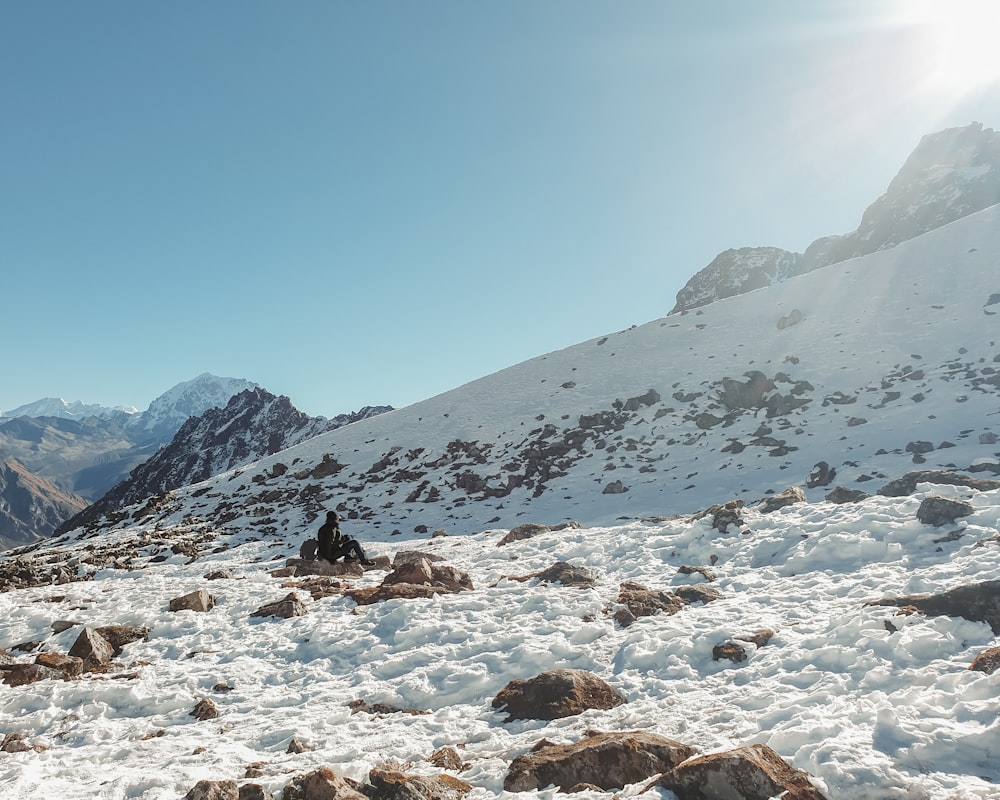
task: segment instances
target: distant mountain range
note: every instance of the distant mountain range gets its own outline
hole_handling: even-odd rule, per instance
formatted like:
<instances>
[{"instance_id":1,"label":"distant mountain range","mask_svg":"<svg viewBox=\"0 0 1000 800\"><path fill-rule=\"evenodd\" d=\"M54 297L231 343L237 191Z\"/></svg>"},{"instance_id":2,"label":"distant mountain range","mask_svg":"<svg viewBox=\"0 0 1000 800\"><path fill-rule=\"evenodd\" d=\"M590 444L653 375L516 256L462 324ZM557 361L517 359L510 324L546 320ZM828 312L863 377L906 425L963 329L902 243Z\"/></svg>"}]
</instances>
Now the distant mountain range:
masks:
<instances>
[{"instance_id":1,"label":"distant mountain range","mask_svg":"<svg viewBox=\"0 0 1000 800\"><path fill-rule=\"evenodd\" d=\"M865 210L858 228L850 233L817 239L802 254L775 247L747 247L723 251L707 266L695 274L678 293L671 314L704 306L717 300L765 287L826 266L886 249L1000 202L1000 134L976 122L967 126L945 130L924 136L884 193Z\"/></svg>"},{"instance_id":2,"label":"distant mountain range","mask_svg":"<svg viewBox=\"0 0 1000 800\"><path fill-rule=\"evenodd\" d=\"M276 398L251 381L239 378L223 378L206 373L177 385L154 400L145 412L49 398L25 405L0 417L0 547L11 547L49 535L59 526L98 500L96 509L111 510L115 501L101 498L130 498L148 489L148 495L194 481L268 453L268 447L284 447L307 436L386 409L364 409L355 415L341 415L333 419L307 417L294 409L287 398ZM183 445L169 446L180 430L193 456L182 458ZM129 474L151 461L135 478ZM237 397L245 398L242 404L230 404ZM164 466L177 457L178 463Z\"/></svg>"}]
</instances>

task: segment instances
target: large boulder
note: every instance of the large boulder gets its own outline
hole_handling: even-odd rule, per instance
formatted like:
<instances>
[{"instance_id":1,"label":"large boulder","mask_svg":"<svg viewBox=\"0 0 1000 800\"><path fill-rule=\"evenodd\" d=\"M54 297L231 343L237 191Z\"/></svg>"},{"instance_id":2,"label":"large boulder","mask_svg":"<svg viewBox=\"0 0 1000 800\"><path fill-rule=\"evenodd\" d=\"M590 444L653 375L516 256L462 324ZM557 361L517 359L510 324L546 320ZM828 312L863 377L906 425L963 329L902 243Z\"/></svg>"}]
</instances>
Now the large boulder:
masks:
<instances>
[{"instance_id":1,"label":"large boulder","mask_svg":"<svg viewBox=\"0 0 1000 800\"><path fill-rule=\"evenodd\" d=\"M395 770L383 769L372 769L369 774L370 787L365 787L365 793L373 800L456 800L473 790L471 785L450 775L431 775L425 776L409 775Z\"/></svg>"},{"instance_id":2,"label":"large boulder","mask_svg":"<svg viewBox=\"0 0 1000 800\"><path fill-rule=\"evenodd\" d=\"M215 604L214 598L210 593L203 589L199 589L182 596L174 598L169 601L169 609L172 613L184 610L189 610L197 612L206 612L211 610Z\"/></svg>"},{"instance_id":3,"label":"large boulder","mask_svg":"<svg viewBox=\"0 0 1000 800\"><path fill-rule=\"evenodd\" d=\"M919 483L925 483L945 485L962 486L981 491L989 491L1000 488L1000 480L981 479L946 471L924 470L907 473L900 478L891 481L878 490L879 495L894 497L907 496L913 493Z\"/></svg>"},{"instance_id":4,"label":"large boulder","mask_svg":"<svg viewBox=\"0 0 1000 800\"><path fill-rule=\"evenodd\" d=\"M236 782L232 780L215 781L211 780L201 780L184 795L184 800L240 800L240 795Z\"/></svg>"},{"instance_id":5,"label":"large boulder","mask_svg":"<svg viewBox=\"0 0 1000 800\"><path fill-rule=\"evenodd\" d=\"M784 800L826 800L810 781L807 774L790 766L772 749L759 743L726 751L693 758L665 774L660 781L660 785L674 792L679 800L768 800L779 796Z\"/></svg>"},{"instance_id":6,"label":"large boulder","mask_svg":"<svg viewBox=\"0 0 1000 800\"><path fill-rule=\"evenodd\" d=\"M291 592L285 597L280 600L263 605L250 615L253 617L270 617L272 616L286 619L298 616L305 616L309 611L295 593Z\"/></svg>"},{"instance_id":7,"label":"large boulder","mask_svg":"<svg viewBox=\"0 0 1000 800\"><path fill-rule=\"evenodd\" d=\"M778 494L769 496L760 501L758 507L762 513L770 513L793 504L802 503L806 503L806 495L800 487L794 486L786 489Z\"/></svg>"},{"instance_id":8,"label":"large boulder","mask_svg":"<svg viewBox=\"0 0 1000 800\"><path fill-rule=\"evenodd\" d=\"M85 627L77 637L69 652L70 656L82 659L84 672L103 670L110 663L114 656L114 650L110 642L95 630Z\"/></svg>"},{"instance_id":9,"label":"large boulder","mask_svg":"<svg viewBox=\"0 0 1000 800\"><path fill-rule=\"evenodd\" d=\"M921 523L938 527L947 524L952 524L960 517L973 514L975 510L972 505L964 501L938 496L932 496L924 498L921 503L916 513L917 518Z\"/></svg>"},{"instance_id":10,"label":"large boulder","mask_svg":"<svg viewBox=\"0 0 1000 800\"><path fill-rule=\"evenodd\" d=\"M281 796L283 800L369 800L366 795L361 792L359 786L352 781L338 775L329 768L322 768L312 772L295 777L292 783L285 788Z\"/></svg>"},{"instance_id":11,"label":"large boulder","mask_svg":"<svg viewBox=\"0 0 1000 800\"><path fill-rule=\"evenodd\" d=\"M610 685L594 674L579 669L556 669L542 673L532 679L516 679L509 682L492 701L492 707L505 710L508 715L507 722L517 719L529 719L550 720L575 715L589 709L610 709L627 702Z\"/></svg>"},{"instance_id":12,"label":"large boulder","mask_svg":"<svg viewBox=\"0 0 1000 800\"><path fill-rule=\"evenodd\" d=\"M594 733L576 744L557 745L542 740L531 753L519 756L512 762L504 782L504 789L512 792L531 791L554 785L566 792L578 784L585 783L607 790L618 789L672 769L694 754L694 750L688 746L655 734L641 731L628 732Z\"/></svg>"},{"instance_id":13,"label":"large boulder","mask_svg":"<svg viewBox=\"0 0 1000 800\"><path fill-rule=\"evenodd\" d=\"M138 641L148 641L150 629L145 626L123 625L111 625L95 628L96 632L111 644L115 657L119 656L126 645Z\"/></svg>"}]
</instances>

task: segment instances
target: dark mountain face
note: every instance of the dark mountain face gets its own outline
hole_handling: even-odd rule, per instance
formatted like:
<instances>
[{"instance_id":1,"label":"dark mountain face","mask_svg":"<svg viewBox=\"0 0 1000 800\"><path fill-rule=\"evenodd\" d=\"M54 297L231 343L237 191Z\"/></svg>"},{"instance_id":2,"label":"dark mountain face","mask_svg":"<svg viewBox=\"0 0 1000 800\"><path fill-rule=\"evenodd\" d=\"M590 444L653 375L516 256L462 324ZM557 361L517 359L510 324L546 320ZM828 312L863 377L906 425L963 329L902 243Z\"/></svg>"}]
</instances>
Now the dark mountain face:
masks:
<instances>
[{"instance_id":1,"label":"dark mountain face","mask_svg":"<svg viewBox=\"0 0 1000 800\"><path fill-rule=\"evenodd\" d=\"M886 192L865 210L858 228L848 234L817 239L801 254L770 247L756 247L725 251L691 278L678 293L672 314L706 305L719 299L745 293L810 271L891 247L1000 202L1000 134L976 122L961 128L947 129L924 137L890 184Z\"/></svg>"},{"instance_id":2,"label":"dark mountain face","mask_svg":"<svg viewBox=\"0 0 1000 800\"><path fill-rule=\"evenodd\" d=\"M297 410L286 396L277 397L262 388L246 390L232 397L225 408L213 408L183 424L170 443L132 471L128 478L115 486L96 502L60 526L60 530L67 530L89 523L124 507L169 490L199 482L226 471L280 451L326 431L390 410L386 407L367 407L354 414L337 416L333 419L313 418Z\"/></svg>"}]
</instances>

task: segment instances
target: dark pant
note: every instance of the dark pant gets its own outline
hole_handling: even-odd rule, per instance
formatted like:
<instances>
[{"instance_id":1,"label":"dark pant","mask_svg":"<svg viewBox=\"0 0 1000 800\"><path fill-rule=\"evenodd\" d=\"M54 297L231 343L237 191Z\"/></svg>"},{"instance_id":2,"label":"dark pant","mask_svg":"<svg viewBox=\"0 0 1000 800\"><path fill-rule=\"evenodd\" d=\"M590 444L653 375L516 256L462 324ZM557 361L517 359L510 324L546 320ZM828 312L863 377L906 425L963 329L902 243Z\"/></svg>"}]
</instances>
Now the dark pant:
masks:
<instances>
[{"instance_id":1,"label":"dark pant","mask_svg":"<svg viewBox=\"0 0 1000 800\"><path fill-rule=\"evenodd\" d=\"M366 560L366 557L359 543L353 539L347 539L338 547L331 547L331 551L327 560L331 561L335 561L341 557L352 557L359 560Z\"/></svg>"}]
</instances>

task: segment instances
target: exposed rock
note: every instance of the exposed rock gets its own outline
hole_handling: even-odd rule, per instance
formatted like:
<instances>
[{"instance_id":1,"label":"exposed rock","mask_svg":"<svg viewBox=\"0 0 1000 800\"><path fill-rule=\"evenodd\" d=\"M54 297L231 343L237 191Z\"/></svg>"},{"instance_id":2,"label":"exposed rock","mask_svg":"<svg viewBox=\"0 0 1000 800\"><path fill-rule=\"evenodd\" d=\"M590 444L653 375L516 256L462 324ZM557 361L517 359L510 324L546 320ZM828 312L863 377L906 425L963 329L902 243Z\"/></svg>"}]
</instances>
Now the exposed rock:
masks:
<instances>
[{"instance_id":1,"label":"exposed rock","mask_svg":"<svg viewBox=\"0 0 1000 800\"><path fill-rule=\"evenodd\" d=\"M618 789L672 769L694 754L693 748L655 734L641 731L628 732L595 733L575 744L560 745L541 742L530 753L519 756L512 762L504 782L504 790L513 792L530 791L554 785L565 791L570 791L579 784L586 783L603 790Z\"/></svg>"},{"instance_id":2,"label":"exposed rock","mask_svg":"<svg viewBox=\"0 0 1000 800\"><path fill-rule=\"evenodd\" d=\"M625 628L639 617L663 613L667 615L674 615L683 608L685 604L684 600L675 594L658 590L652 590L637 582L627 582L621 584L617 602L627 608L628 615L619 616L616 612L615 619Z\"/></svg>"},{"instance_id":3,"label":"exposed rock","mask_svg":"<svg viewBox=\"0 0 1000 800\"><path fill-rule=\"evenodd\" d=\"M217 718L220 714L217 706L211 699L205 698L197 703L189 715L194 717L200 721L205 721Z\"/></svg>"},{"instance_id":4,"label":"exposed rock","mask_svg":"<svg viewBox=\"0 0 1000 800\"><path fill-rule=\"evenodd\" d=\"M526 523L513 528L498 542L497 547L502 546L515 541L531 538L550 531L550 527L546 525L537 523Z\"/></svg>"},{"instance_id":5,"label":"exposed rock","mask_svg":"<svg viewBox=\"0 0 1000 800\"><path fill-rule=\"evenodd\" d=\"M366 795L362 793L356 783L338 775L329 768L320 769L294 778L292 783L285 788L281 796L282 800L369 800Z\"/></svg>"},{"instance_id":6,"label":"exposed rock","mask_svg":"<svg viewBox=\"0 0 1000 800\"><path fill-rule=\"evenodd\" d=\"M95 631L111 644L115 657L119 656L126 645L138 641L148 641L149 635L149 628L144 626L118 625L97 627Z\"/></svg>"},{"instance_id":7,"label":"exposed rock","mask_svg":"<svg viewBox=\"0 0 1000 800\"><path fill-rule=\"evenodd\" d=\"M730 410L745 410L761 408L765 406L764 396L776 387L773 380L757 370L752 370L743 374L749 379L744 382L726 377L721 382L721 389L718 400Z\"/></svg>"},{"instance_id":8,"label":"exposed rock","mask_svg":"<svg viewBox=\"0 0 1000 800\"><path fill-rule=\"evenodd\" d=\"M250 615L253 617L277 617L286 619L299 616L303 616L307 614L308 610L295 593L291 592L283 599L263 605Z\"/></svg>"},{"instance_id":9,"label":"exposed rock","mask_svg":"<svg viewBox=\"0 0 1000 800\"><path fill-rule=\"evenodd\" d=\"M461 757L455 748L448 746L444 746L434 751L427 759L428 762L441 769L445 769L455 771L460 771L464 765Z\"/></svg>"},{"instance_id":10,"label":"exposed rock","mask_svg":"<svg viewBox=\"0 0 1000 800\"><path fill-rule=\"evenodd\" d=\"M740 512L744 507L744 500L735 499L722 504L712 505L703 512L695 515L692 519L697 520L707 516L713 517L711 527L724 534L730 524L739 527L745 524Z\"/></svg>"},{"instance_id":11,"label":"exposed rock","mask_svg":"<svg viewBox=\"0 0 1000 800\"><path fill-rule=\"evenodd\" d=\"M365 793L374 800L455 800L462 797L471 791L473 786L450 775L418 776L408 775L399 771L384 769L372 769L369 774L370 788L366 787Z\"/></svg>"},{"instance_id":12,"label":"exposed rock","mask_svg":"<svg viewBox=\"0 0 1000 800\"><path fill-rule=\"evenodd\" d=\"M42 680L53 679L65 679L65 674L58 670L35 663L28 664L20 663L0 665L0 672L2 672L2 683L12 687L22 686Z\"/></svg>"},{"instance_id":13,"label":"exposed rock","mask_svg":"<svg viewBox=\"0 0 1000 800\"><path fill-rule=\"evenodd\" d=\"M901 608L905 614L914 611L932 616L955 616L988 623L995 634L1000 634L1000 579L973 584L963 585L936 595L918 594L884 598L866 603L865 606L896 606Z\"/></svg>"},{"instance_id":14,"label":"exposed rock","mask_svg":"<svg viewBox=\"0 0 1000 800\"><path fill-rule=\"evenodd\" d=\"M720 645L714 646L712 656L714 661L728 660L735 664L746 661L748 657L745 649L740 645L735 642L727 642Z\"/></svg>"},{"instance_id":15,"label":"exposed rock","mask_svg":"<svg viewBox=\"0 0 1000 800\"><path fill-rule=\"evenodd\" d=\"M627 492L628 490L620 480L610 482L603 487L602 494L622 494Z\"/></svg>"},{"instance_id":16,"label":"exposed rock","mask_svg":"<svg viewBox=\"0 0 1000 800\"><path fill-rule=\"evenodd\" d=\"M411 715L425 715L429 713L428 711L419 709L398 707L390 704L382 703L378 702L370 704L363 699L356 699L347 704L350 709L352 714L359 713L367 713L373 715L379 715L400 713Z\"/></svg>"},{"instance_id":17,"label":"exposed rock","mask_svg":"<svg viewBox=\"0 0 1000 800\"><path fill-rule=\"evenodd\" d=\"M674 591L685 603L691 604L700 602L706 604L721 599L722 595L719 591L712 587L703 585L695 585L691 586L677 586Z\"/></svg>"},{"instance_id":18,"label":"exposed rock","mask_svg":"<svg viewBox=\"0 0 1000 800\"><path fill-rule=\"evenodd\" d=\"M240 794L236 782L232 780L213 781L209 780L201 780L185 795L184 800L240 800Z\"/></svg>"},{"instance_id":19,"label":"exposed rock","mask_svg":"<svg viewBox=\"0 0 1000 800\"><path fill-rule=\"evenodd\" d=\"M610 709L627 702L610 685L592 673L576 669L557 669L542 673L532 679L516 679L509 682L492 701L492 707L505 710L508 715L506 722L518 719L534 719L549 720L575 715L589 709Z\"/></svg>"},{"instance_id":20,"label":"exposed rock","mask_svg":"<svg viewBox=\"0 0 1000 800\"><path fill-rule=\"evenodd\" d=\"M685 575L690 575L699 574L707 581L712 582L717 579L715 573L707 567L702 566L682 565L677 570L678 574Z\"/></svg>"},{"instance_id":21,"label":"exposed rock","mask_svg":"<svg viewBox=\"0 0 1000 800\"><path fill-rule=\"evenodd\" d=\"M879 495L894 497L908 496L914 492L918 484L925 483L958 486L963 486L980 491L989 491L1000 488L1000 480L980 479L952 472L929 470L911 472L886 484L877 491Z\"/></svg>"},{"instance_id":22,"label":"exposed rock","mask_svg":"<svg viewBox=\"0 0 1000 800\"><path fill-rule=\"evenodd\" d=\"M1000 667L1000 647L993 647L980 652L974 659L969 668L971 670L991 674Z\"/></svg>"},{"instance_id":23,"label":"exposed rock","mask_svg":"<svg viewBox=\"0 0 1000 800\"><path fill-rule=\"evenodd\" d=\"M665 774L658 784L676 793L679 800L767 800L780 796L784 800L826 800L810 781L807 774L790 766L772 749L761 743L693 758Z\"/></svg>"},{"instance_id":24,"label":"exposed rock","mask_svg":"<svg viewBox=\"0 0 1000 800\"><path fill-rule=\"evenodd\" d=\"M414 584L438 587L449 593L473 589L473 584L468 575L450 566L436 563L432 563L424 559L419 559L405 562L399 565L383 579L383 585L400 584Z\"/></svg>"},{"instance_id":25,"label":"exposed rock","mask_svg":"<svg viewBox=\"0 0 1000 800\"><path fill-rule=\"evenodd\" d=\"M288 746L286 749L286 754L300 754L314 749L294 737L290 741Z\"/></svg>"},{"instance_id":26,"label":"exposed rock","mask_svg":"<svg viewBox=\"0 0 1000 800\"><path fill-rule=\"evenodd\" d=\"M768 629L760 629L747 636L735 636L736 640L748 642L753 644L758 648L766 646L775 635L775 631Z\"/></svg>"},{"instance_id":27,"label":"exposed rock","mask_svg":"<svg viewBox=\"0 0 1000 800\"><path fill-rule=\"evenodd\" d=\"M422 559L432 563L444 561L444 557L422 551L400 551L395 554L390 567L395 568L407 563L420 560Z\"/></svg>"},{"instance_id":28,"label":"exposed rock","mask_svg":"<svg viewBox=\"0 0 1000 800\"><path fill-rule=\"evenodd\" d=\"M762 513L770 513L793 504L806 502L806 497L804 492L800 487L792 486L778 494L769 496L761 500L758 506Z\"/></svg>"},{"instance_id":29,"label":"exposed rock","mask_svg":"<svg viewBox=\"0 0 1000 800\"><path fill-rule=\"evenodd\" d=\"M82 673L84 668L84 663L83 658L52 652L38 654L35 659L35 663L48 668L60 672L64 678L76 677Z\"/></svg>"},{"instance_id":30,"label":"exposed rock","mask_svg":"<svg viewBox=\"0 0 1000 800\"><path fill-rule=\"evenodd\" d=\"M274 795L259 784L250 783L239 786L239 800L274 800Z\"/></svg>"},{"instance_id":31,"label":"exposed rock","mask_svg":"<svg viewBox=\"0 0 1000 800\"><path fill-rule=\"evenodd\" d=\"M932 496L924 499L921 503L916 514L918 520L922 523L937 527L947 524L952 524L957 518L973 514L976 509L969 503L938 496Z\"/></svg>"},{"instance_id":32,"label":"exposed rock","mask_svg":"<svg viewBox=\"0 0 1000 800\"><path fill-rule=\"evenodd\" d=\"M851 489L843 487L837 487L825 495L825 499L830 502L837 504L853 503L860 502L870 497L871 495L861 490Z\"/></svg>"},{"instance_id":33,"label":"exposed rock","mask_svg":"<svg viewBox=\"0 0 1000 800\"><path fill-rule=\"evenodd\" d=\"M312 575L325 576L353 576L358 577L363 575L365 571L363 565L356 561L344 562L345 561L330 562L323 559L309 560L292 558L286 560L285 565L289 571L282 574L296 576Z\"/></svg>"},{"instance_id":34,"label":"exposed rock","mask_svg":"<svg viewBox=\"0 0 1000 800\"><path fill-rule=\"evenodd\" d=\"M81 632L70 649L69 655L81 659L84 671L98 671L103 669L110 663L114 656L114 650L110 642L95 630L85 627Z\"/></svg>"},{"instance_id":35,"label":"exposed rock","mask_svg":"<svg viewBox=\"0 0 1000 800\"><path fill-rule=\"evenodd\" d=\"M806 482L807 488L815 488L828 486L836 476L836 469L830 467L826 461L820 461L815 465Z\"/></svg>"},{"instance_id":36,"label":"exposed rock","mask_svg":"<svg viewBox=\"0 0 1000 800\"><path fill-rule=\"evenodd\" d=\"M37 749L27 742L23 734L19 733L7 733L0 743L0 752L14 753L17 752L28 752Z\"/></svg>"},{"instance_id":37,"label":"exposed rock","mask_svg":"<svg viewBox=\"0 0 1000 800\"><path fill-rule=\"evenodd\" d=\"M211 610L215 604L214 598L210 593L203 589L199 589L185 595L169 600L169 609L172 613L184 610L189 610L197 612L206 612Z\"/></svg>"},{"instance_id":38,"label":"exposed rock","mask_svg":"<svg viewBox=\"0 0 1000 800\"><path fill-rule=\"evenodd\" d=\"M597 584L597 576L594 570L586 567L582 567L559 561L545 569L526 577L531 578L537 578L543 582L550 583L556 583L575 588L591 588Z\"/></svg>"}]
</instances>

